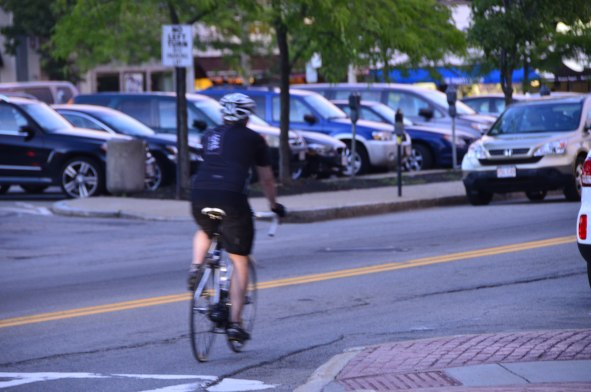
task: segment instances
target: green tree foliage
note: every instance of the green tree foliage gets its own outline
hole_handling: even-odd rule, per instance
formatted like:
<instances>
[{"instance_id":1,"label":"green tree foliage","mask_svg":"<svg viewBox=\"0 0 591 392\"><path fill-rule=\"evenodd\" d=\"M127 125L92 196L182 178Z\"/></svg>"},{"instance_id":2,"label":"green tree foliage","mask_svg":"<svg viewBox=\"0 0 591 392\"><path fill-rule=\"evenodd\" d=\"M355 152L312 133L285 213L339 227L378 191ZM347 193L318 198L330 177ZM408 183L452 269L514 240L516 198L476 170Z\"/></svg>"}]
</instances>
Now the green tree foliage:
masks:
<instances>
[{"instance_id":1,"label":"green tree foliage","mask_svg":"<svg viewBox=\"0 0 591 392\"><path fill-rule=\"evenodd\" d=\"M511 102L513 91L512 73L516 69L529 65L549 71L553 71L565 57L576 57L582 54L591 54L591 24L591 2L583 0L472 0L473 21L468 31L468 42L483 50L486 60L497 66L501 74L501 84L507 103ZM568 32L558 32L556 26L561 22L572 27Z\"/></svg>"},{"instance_id":2,"label":"green tree foliage","mask_svg":"<svg viewBox=\"0 0 591 392\"><path fill-rule=\"evenodd\" d=\"M38 43L37 50L40 56L42 70L50 79L78 81L78 73L74 64L66 60L60 60L55 58L52 53L54 48L50 40L56 22L63 14L54 8L55 0L40 1L36 0L0 0L0 7L12 15L12 24L1 28L0 33L5 36L5 48L8 54L16 54L17 48L24 37L36 39ZM67 12L69 7L65 4L61 11Z\"/></svg>"},{"instance_id":3,"label":"green tree foliage","mask_svg":"<svg viewBox=\"0 0 591 392\"><path fill-rule=\"evenodd\" d=\"M212 14L224 2L212 0L170 0L166 1L152 0L76 0L71 7L72 0L59 0L56 8L60 11L71 8L69 13L61 18L56 25L53 40L55 49L53 53L57 58L75 60L81 70L85 71L95 66L116 61L126 64L138 64L153 59L160 59L161 26L165 24L192 24Z\"/></svg>"}]
</instances>

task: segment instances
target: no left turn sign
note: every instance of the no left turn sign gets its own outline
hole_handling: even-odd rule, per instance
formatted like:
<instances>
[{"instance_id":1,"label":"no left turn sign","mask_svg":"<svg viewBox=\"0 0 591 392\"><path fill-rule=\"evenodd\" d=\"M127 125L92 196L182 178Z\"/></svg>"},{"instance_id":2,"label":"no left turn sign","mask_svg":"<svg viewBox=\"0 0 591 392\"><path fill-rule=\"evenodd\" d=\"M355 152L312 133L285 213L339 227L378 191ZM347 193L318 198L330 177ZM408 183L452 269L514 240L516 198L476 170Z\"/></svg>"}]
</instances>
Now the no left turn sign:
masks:
<instances>
[{"instance_id":1,"label":"no left turn sign","mask_svg":"<svg viewBox=\"0 0 591 392\"><path fill-rule=\"evenodd\" d=\"M193 67L193 33L191 25L163 25L162 30L162 62L164 66L177 67Z\"/></svg>"}]
</instances>

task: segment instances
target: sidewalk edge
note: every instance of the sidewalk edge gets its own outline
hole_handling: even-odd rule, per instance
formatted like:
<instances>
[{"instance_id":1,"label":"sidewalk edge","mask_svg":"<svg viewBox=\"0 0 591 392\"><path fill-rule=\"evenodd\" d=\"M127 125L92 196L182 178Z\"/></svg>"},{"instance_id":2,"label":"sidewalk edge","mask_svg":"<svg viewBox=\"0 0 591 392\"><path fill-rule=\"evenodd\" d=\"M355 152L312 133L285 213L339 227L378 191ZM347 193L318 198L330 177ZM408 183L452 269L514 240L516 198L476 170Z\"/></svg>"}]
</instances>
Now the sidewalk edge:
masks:
<instances>
[{"instance_id":1,"label":"sidewalk edge","mask_svg":"<svg viewBox=\"0 0 591 392\"><path fill-rule=\"evenodd\" d=\"M293 392L320 392L324 390L324 388L330 384L335 383L335 378L340 372L358 353L362 351L365 347L359 347L346 350L345 352L334 356L325 363L315 370L313 374L308 379L305 384L298 387ZM335 384L333 389L332 386L330 389L335 392L339 391L343 389Z\"/></svg>"}]
</instances>

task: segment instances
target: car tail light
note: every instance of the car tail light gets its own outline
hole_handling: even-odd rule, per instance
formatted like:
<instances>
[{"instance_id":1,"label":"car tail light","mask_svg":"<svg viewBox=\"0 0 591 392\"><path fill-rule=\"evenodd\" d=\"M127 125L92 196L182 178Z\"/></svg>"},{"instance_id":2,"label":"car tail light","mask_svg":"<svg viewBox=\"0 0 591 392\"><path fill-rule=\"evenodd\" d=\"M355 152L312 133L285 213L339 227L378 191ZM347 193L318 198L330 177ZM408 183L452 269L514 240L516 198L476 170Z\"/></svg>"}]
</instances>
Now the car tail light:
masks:
<instances>
[{"instance_id":1,"label":"car tail light","mask_svg":"<svg viewBox=\"0 0 591 392\"><path fill-rule=\"evenodd\" d=\"M582 240L586 240L587 236L587 216L586 214L582 214L579 218L578 231L579 238Z\"/></svg>"},{"instance_id":2,"label":"car tail light","mask_svg":"<svg viewBox=\"0 0 591 392\"><path fill-rule=\"evenodd\" d=\"M583 171L581 176L581 180L582 186L587 187L591 186L591 158L590 160L589 158L585 160L583 167Z\"/></svg>"}]
</instances>

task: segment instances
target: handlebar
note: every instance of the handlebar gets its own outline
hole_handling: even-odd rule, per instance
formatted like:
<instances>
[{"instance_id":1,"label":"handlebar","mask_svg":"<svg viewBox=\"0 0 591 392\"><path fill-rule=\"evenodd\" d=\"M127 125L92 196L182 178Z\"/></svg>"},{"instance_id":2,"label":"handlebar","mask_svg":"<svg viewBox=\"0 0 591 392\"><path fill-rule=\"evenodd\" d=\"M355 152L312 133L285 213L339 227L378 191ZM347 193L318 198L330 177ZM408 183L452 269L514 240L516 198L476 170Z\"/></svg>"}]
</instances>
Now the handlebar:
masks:
<instances>
[{"instance_id":1,"label":"handlebar","mask_svg":"<svg viewBox=\"0 0 591 392\"><path fill-rule=\"evenodd\" d=\"M263 212L255 212L254 215L256 219L263 220L271 220L271 225L268 231L268 236L273 237L274 237L276 231L279 224L279 216L275 213L270 211L267 211Z\"/></svg>"}]
</instances>

